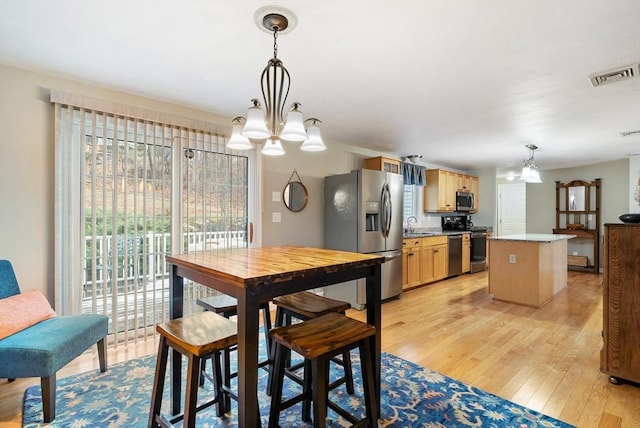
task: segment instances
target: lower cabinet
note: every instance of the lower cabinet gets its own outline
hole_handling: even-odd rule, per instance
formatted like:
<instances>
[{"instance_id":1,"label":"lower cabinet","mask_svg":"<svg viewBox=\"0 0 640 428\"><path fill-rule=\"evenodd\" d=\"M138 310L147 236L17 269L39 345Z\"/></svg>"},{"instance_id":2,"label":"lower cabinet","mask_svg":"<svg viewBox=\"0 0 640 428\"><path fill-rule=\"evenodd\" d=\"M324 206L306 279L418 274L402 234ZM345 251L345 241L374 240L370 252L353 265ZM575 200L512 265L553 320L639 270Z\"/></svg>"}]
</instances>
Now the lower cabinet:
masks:
<instances>
[{"instance_id":1,"label":"lower cabinet","mask_svg":"<svg viewBox=\"0 0 640 428\"><path fill-rule=\"evenodd\" d=\"M437 281L446 278L448 274L448 245L446 241L446 237L445 237L445 242L433 246L433 254L434 276L434 281Z\"/></svg>"},{"instance_id":2,"label":"lower cabinet","mask_svg":"<svg viewBox=\"0 0 640 428\"><path fill-rule=\"evenodd\" d=\"M470 271L471 251L471 247L470 234L465 232L462 236L462 273L469 273Z\"/></svg>"},{"instance_id":3,"label":"lower cabinet","mask_svg":"<svg viewBox=\"0 0 640 428\"><path fill-rule=\"evenodd\" d=\"M409 288L443 279L447 276L448 268L448 245L446 236L434 236L421 238L404 239L403 244L403 289Z\"/></svg>"},{"instance_id":4,"label":"lower cabinet","mask_svg":"<svg viewBox=\"0 0 640 428\"><path fill-rule=\"evenodd\" d=\"M422 238L417 238L413 239L403 239L403 289L413 287L421 284L420 265L422 246Z\"/></svg>"}]
</instances>

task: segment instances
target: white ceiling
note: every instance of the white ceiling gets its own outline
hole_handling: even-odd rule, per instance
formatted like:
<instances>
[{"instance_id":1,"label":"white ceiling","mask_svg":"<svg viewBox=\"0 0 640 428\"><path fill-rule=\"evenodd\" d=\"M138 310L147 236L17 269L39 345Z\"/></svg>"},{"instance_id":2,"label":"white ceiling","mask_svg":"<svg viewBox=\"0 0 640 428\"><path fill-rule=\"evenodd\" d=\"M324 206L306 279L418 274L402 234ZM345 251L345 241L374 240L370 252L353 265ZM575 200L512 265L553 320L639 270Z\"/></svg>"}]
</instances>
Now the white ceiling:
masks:
<instances>
[{"instance_id":1,"label":"white ceiling","mask_svg":"<svg viewBox=\"0 0 640 428\"><path fill-rule=\"evenodd\" d=\"M280 1L108 0L0 0L0 64L62 75L103 86L204 109L230 118L245 114L251 98L260 97L259 75L272 54L273 38L257 28L253 15L261 6L276 4L290 9L298 16L297 28L278 37L278 54L291 74L292 85L289 101L301 101L305 117L318 117L323 121L322 134L327 142L335 141L402 155L421 154L423 162L466 170L492 167L517 169L528 155L525 143L539 146L534 158L541 169L565 168L627 157L640 153L640 135L621 138L619 132L640 130L640 77L592 88L587 76L640 63L640 0L421 1L393 0L286 0Z\"/></svg>"}]
</instances>

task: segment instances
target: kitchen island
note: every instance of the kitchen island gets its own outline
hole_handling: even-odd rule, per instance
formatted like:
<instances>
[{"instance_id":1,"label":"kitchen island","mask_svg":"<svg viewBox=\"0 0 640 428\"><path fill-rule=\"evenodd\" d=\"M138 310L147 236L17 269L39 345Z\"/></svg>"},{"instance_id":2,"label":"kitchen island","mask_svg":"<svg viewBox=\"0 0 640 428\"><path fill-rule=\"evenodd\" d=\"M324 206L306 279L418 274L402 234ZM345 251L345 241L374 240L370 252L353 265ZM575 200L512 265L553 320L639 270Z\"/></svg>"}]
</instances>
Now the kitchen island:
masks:
<instances>
[{"instance_id":1,"label":"kitchen island","mask_svg":"<svg viewBox=\"0 0 640 428\"><path fill-rule=\"evenodd\" d=\"M567 240L575 237L575 235L537 234L500 235L489 239L489 253L488 257L490 266L489 273L489 293L493 294L495 299L540 308L555 296L567 287Z\"/></svg>"}]
</instances>

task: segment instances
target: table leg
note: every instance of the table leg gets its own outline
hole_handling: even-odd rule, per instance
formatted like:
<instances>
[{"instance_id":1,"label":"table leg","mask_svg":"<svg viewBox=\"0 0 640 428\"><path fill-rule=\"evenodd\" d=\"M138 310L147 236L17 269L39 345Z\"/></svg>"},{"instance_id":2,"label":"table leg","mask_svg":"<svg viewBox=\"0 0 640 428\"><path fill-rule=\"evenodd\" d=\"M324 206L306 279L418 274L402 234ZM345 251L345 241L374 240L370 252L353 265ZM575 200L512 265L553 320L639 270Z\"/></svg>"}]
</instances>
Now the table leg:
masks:
<instances>
[{"instance_id":1,"label":"table leg","mask_svg":"<svg viewBox=\"0 0 640 428\"><path fill-rule=\"evenodd\" d=\"M260 417L257 398L258 372L258 342L259 320L259 301L256 296L246 292L240 294L237 299L238 309L238 421L240 427L255 427L260 426Z\"/></svg>"},{"instance_id":2,"label":"table leg","mask_svg":"<svg viewBox=\"0 0 640 428\"><path fill-rule=\"evenodd\" d=\"M171 408L171 414L175 415L180 412L181 396L181 380L182 356L179 352L175 350L171 352L170 373L170 386ZM177 274L177 266L171 265L170 287L169 306L169 315L170 319L175 319L183 316L183 311L184 279Z\"/></svg>"},{"instance_id":3,"label":"table leg","mask_svg":"<svg viewBox=\"0 0 640 428\"><path fill-rule=\"evenodd\" d=\"M374 374L374 379L377 407L375 411L376 420L379 416L380 412L381 366L381 265L376 265L373 274L366 277L366 299L367 323L376 326L376 334L370 340L370 349L373 354Z\"/></svg>"}]
</instances>

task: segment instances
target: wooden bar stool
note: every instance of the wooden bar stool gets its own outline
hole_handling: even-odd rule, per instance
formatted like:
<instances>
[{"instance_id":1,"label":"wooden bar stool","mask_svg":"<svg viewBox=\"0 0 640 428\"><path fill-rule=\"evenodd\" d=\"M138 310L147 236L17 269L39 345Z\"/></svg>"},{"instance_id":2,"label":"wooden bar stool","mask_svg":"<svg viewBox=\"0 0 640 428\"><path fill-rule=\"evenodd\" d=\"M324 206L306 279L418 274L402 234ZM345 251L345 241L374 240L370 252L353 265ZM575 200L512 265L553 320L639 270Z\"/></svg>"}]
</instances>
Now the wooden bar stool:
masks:
<instances>
[{"instance_id":1,"label":"wooden bar stool","mask_svg":"<svg viewBox=\"0 0 640 428\"><path fill-rule=\"evenodd\" d=\"M280 327L292 324L292 319L304 321L317 318L328 313L338 313L344 315L351 307L349 303L324 297L308 291L304 291L274 298L273 301L276 307L276 312L275 327ZM348 394L352 395L354 392L354 387L350 355L348 350L343 353L341 358L335 358L331 360L336 363L342 365L344 369L344 376L336 380L330 386L330 390L344 383ZM291 366L290 361L290 353L288 353L286 365L287 366L286 375L293 380L301 384L303 379L293 373L302 367L302 363ZM272 374L270 373L268 381L268 393L273 392L274 380ZM271 360L273 361L275 354L272 349Z\"/></svg>"},{"instance_id":2,"label":"wooden bar stool","mask_svg":"<svg viewBox=\"0 0 640 428\"><path fill-rule=\"evenodd\" d=\"M221 294L199 299L195 302L204 309L221 315L227 318L230 318L237 315L237 299L231 296ZM269 337L269 330L271 330L272 326L269 302L266 302L259 305L263 316L263 324L265 331L265 341L267 356L271 355L271 345ZM270 361L268 359L259 363L259 367L263 367L268 365Z\"/></svg>"},{"instance_id":3,"label":"wooden bar stool","mask_svg":"<svg viewBox=\"0 0 640 428\"><path fill-rule=\"evenodd\" d=\"M231 296L224 294L220 294L200 299L197 299L196 303L207 311L210 311L228 318L237 316L237 299ZM267 358L259 363L259 367L269 370L271 359L271 343L269 333L272 327L271 317L269 303L266 302L259 305L263 316L263 322L265 337L266 352ZM206 372L206 360L201 360L201 370L200 385L202 386L206 378L213 380ZM230 379L238 375L231 372L228 364L225 364L224 377ZM235 346L224 351L225 360L229 360L229 355L230 351L235 350ZM230 408L230 395L224 396L225 404L225 408Z\"/></svg>"},{"instance_id":4,"label":"wooden bar stool","mask_svg":"<svg viewBox=\"0 0 640 428\"><path fill-rule=\"evenodd\" d=\"M271 334L276 352L273 372L275 381L270 410L269 427L278 427L280 412L298 402L303 401L302 420L309 421L310 401L313 400L313 427L325 427L328 406L353 424L364 425L371 427L377 426L377 407L374 380L374 363L370 350L370 338L376 334L376 327L337 313L329 313L320 317L299 323L272 329ZM355 348L359 348L362 373L366 419L360 420L328 399L329 385L329 363L332 357ZM282 393L287 350L292 350L305 357L305 369L302 394L282 402Z\"/></svg>"},{"instance_id":5,"label":"wooden bar stool","mask_svg":"<svg viewBox=\"0 0 640 428\"><path fill-rule=\"evenodd\" d=\"M194 427L197 412L217 403L217 415L222 416L229 410L223 397L229 395L229 377L222 377L220 354L231 347L237 345L237 323L211 312L203 312L198 314L168 321L157 325L156 329L160 336L148 427L169 426L178 421L183 420L183 427ZM169 419L161 416L161 407L168 355L170 348L179 352L188 359L184 412ZM202 359L211 357L214 368L214 377L215 398L198 406L197 401L197 396L201 363ZM224 363L228 368L229 362L226 357Z\"/></svg>"}]
</instances>

